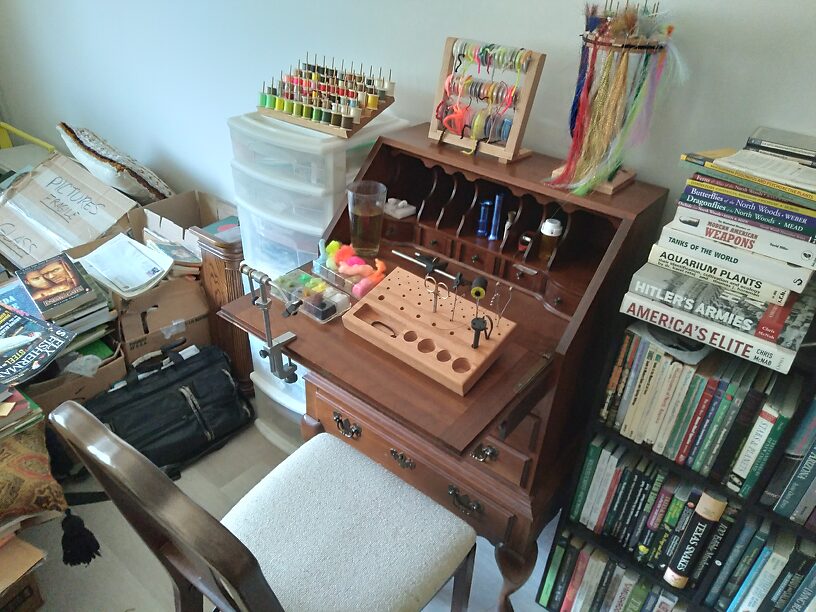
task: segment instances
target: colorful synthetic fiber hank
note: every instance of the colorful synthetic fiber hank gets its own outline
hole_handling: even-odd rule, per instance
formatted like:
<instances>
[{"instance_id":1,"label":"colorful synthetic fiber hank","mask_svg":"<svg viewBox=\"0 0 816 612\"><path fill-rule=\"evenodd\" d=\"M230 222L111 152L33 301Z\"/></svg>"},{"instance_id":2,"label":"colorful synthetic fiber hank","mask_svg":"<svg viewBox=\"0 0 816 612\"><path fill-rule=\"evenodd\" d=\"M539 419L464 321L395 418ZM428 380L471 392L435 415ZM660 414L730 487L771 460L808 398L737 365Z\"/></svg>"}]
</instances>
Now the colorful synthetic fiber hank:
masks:
<instances>
[{"instance_id":1,"label":"colorful synthetic fiber hank","mask_svg":"<svg viewBox=\"0 0 816 612\"><path fill-rule=\"evenodd\" d=\"M569 121L570 131L573 138L565 164L547 181L583 196L599 184L612 178L620 167L625 153L629 147L642 143L647 137L656 99L669 72L674 78L681 70L666 70L667 63L677 61L671 45L672 26L662 24L656 5L612 10L611 4L601 8L595 5L586 8L586 23L578 79Z\"/></svg>"}]
</instances>

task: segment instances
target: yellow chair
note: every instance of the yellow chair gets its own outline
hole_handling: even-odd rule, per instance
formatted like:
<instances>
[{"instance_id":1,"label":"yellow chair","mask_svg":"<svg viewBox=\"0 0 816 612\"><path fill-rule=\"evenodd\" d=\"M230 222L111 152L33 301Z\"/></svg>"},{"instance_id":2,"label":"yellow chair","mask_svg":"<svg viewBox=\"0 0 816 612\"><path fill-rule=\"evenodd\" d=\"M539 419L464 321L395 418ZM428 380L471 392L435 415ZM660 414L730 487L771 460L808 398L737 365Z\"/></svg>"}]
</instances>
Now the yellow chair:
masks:
<instances>
[{"instance_id":1,"label":"yellow chair","mask_svg":"<svg viewBox=\"0 0 816 612\"><path fill-rule=\"evenodd\" d=\"M55 150L54 146L4 122L0 122L0 149L9 148L14 146L11 139L11 134L12 134L26 141L45 148L49 153Z\"/></svg>"}]
</instances>

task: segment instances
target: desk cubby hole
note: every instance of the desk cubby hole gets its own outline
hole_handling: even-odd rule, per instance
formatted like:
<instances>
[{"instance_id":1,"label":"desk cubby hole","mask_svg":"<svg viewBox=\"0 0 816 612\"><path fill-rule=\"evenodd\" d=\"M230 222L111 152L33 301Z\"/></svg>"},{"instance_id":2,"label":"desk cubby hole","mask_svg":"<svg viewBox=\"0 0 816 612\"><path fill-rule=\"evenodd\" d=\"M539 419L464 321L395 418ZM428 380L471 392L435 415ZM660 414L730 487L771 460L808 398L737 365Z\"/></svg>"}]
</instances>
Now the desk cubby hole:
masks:
<instances>
[{"instance_id":1,"label":"desk cubby hole","mask_svg":"<svg viewBox=\"0 0 816 612\"><path fill-rule=\"evenodd\" d=\"M456 190L456 182L453 176L449 175L440 166L436 166L431 169L432 178L432 186L428 194L420 204L417 213L417 219L419 223L436 228L443 208L455 196Z\"/></svg>"},{"instance_id":2,"label":"desk cubby hole","mask_svg":"<svg viewBox=\"0 0 816 612\"><path fill-rule=\"evenodd\" d=\"M439 217L437 227L444 230L452 230L454 234L458 232L464 216L477 202L477 190L474 183L465 178L463 174L456 172L453 176L456 185L453 195L445 205Z\"/></svg>"}]
</instances>

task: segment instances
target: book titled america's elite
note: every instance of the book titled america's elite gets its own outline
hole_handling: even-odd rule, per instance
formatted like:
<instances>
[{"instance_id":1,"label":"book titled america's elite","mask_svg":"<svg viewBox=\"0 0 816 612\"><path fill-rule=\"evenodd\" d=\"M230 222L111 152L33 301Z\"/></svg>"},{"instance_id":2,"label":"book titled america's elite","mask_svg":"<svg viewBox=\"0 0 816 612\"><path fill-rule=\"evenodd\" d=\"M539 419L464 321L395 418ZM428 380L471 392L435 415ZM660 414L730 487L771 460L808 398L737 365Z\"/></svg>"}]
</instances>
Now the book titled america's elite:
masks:
<instances>
[{"instance_id":1,"label":"book titled america's elite","mask_svg":"<svg viewBox=\"0 0 816 612\"><path fill-rule=\"evenodd\" d=\"M631 280L629 290L661 304L690 313L732 329L779 345L796 351L801 344L811 324L816 308L816 284L810 283L801 295L792 293L784 305L765 303L750 299L740 294L701 280L651 264L647 263L634 274Z\"/></svg>"},{"instance_id":2,"label":"book titled america's elite","mask_svg":"<svg viewBox=\"0 0 816 612\"><path fill-rule=\"evenodd\" d=\"M0 303L0 384L5 385L20 383L36 375L61 352L76 335L72 332L4 305Z\"/></svg>"}]
</instances>

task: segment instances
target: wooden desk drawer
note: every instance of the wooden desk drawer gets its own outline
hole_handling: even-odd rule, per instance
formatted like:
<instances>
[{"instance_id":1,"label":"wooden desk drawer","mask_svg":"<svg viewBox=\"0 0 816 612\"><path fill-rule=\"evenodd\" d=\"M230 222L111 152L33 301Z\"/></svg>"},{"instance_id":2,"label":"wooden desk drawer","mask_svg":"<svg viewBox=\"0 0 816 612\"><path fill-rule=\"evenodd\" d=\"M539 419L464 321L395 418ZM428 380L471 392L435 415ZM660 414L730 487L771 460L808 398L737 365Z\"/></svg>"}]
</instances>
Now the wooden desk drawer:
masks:
<instances>
[{"instance_id":1,"label":"wooden desk drawer","mask_svg":"<svg viewBox=\"0 0 816 612\"><path fill-rule=\"evenodd\" d=\"M441 254L445 256L450 256L452 242L451 238L437 230L420 225L418 226L419 236L418 243L423 247Z\"/></svg>"},{"instance_id":2,"label":"wooden desk drawer","mask_svg":"<svg viewBox=\"0 0 816 612\"><path fill-rule=\"evenodd\" d=\"M527 467L531 459L523 453L511 447L492 436L486 436L468 453L468 458L482 469L497 475L506 480L520 486L524 486L527 474Z\"/></svg>"},{"instance_id":3,"label":"wooden desk drawer","mask_svg":"<svg viewBox=\"0 0 816 612\"><path fill-rule=\"evenodd\" d=\"M308 406L308 412L321 422L325 431L345 441L385 467L404 480L465 520L481 535L495 543L505 541L512 527L514 518L510 512L498 507L478 491L474 491L462 486L455 477L450 476L429 461L419 452L395 441L393 437L379 430L357 410L316 387L313 394L307 392L307 398L313 398L312 405Z\"/></svg>"},{"instance_id":4,"label":"wooden desk drawer","mask_svg":"<svg viewBox=\"0 0 816 612\"><path fill-rule=\"evenodd\" d=\"M545 289L544 296L544 300L549 304L558 310L566 314L573 315L581 299L581 296L565 290L555 283L549 282Z\"/></svg>"},{"instance_id":5,"label":"wooden desk drawer","mask_svg":"<svg viewBox=\"0 0 816 612\"><path fill-rule=\"evenodd\" d=\"M488 251L476 247L462 241L460 253L458 257L459 261L490 274L494 274L495 262L495 256Z\"/></svg>"}]
</instances>

